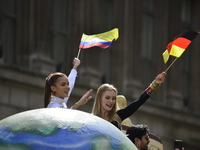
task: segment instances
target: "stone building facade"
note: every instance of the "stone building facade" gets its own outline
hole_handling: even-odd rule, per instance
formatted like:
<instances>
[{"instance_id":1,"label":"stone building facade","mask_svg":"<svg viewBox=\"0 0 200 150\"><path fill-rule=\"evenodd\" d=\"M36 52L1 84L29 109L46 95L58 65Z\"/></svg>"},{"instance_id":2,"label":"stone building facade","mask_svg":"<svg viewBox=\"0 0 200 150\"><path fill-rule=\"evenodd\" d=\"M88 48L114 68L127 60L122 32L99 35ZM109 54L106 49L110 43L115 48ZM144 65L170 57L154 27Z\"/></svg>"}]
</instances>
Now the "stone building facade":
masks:
<instances>
[{"instance_id":1,"label":"stone building facade","mask_svg":"<svg viewBox=\"0 0 200 150\"><path fill-rule=\"evenodd\" d=\"M94 88L93 98L98 87L101 83L110 83L115 85L119 89L119 94L123 94L127 99L129 103L137 98L144 89L149 85L156 75L165 70L173 61L175 57L171 57L167 64L164 64L162 54L165 50L167 44L172 41L174 37L186 30L191 30L198 31L200 26L200 1L198 0L128 0L25 0L0 0L0 93L1 97L0 102L0 119L4 118L17 113L32 109L43 108L43 96L44 80L48 74L57 71L69 74L72 67L72 61L77 55L80 41L82 33L89 34L96 34L108 31L114 28L119 28L119 39L108 48L104 49L97 47L81 50L80 56L81 64L78 70L78 76L76 84L69 101L69 106L76 102L88 89ZM198 35L189 47L167 72L167 76L166 80L151 98L134 114L130 118L134 124L143 123L148 125L151 132L157 135L163 140L164 150L169 150L173 149L173 139L183 139L186 150L195 150L200 149L200 112L198 94L200 87L199 71L200 65L200 38ZM91 101L80 109L91 113L93 101Z\"/></svg>"}]
</instances>

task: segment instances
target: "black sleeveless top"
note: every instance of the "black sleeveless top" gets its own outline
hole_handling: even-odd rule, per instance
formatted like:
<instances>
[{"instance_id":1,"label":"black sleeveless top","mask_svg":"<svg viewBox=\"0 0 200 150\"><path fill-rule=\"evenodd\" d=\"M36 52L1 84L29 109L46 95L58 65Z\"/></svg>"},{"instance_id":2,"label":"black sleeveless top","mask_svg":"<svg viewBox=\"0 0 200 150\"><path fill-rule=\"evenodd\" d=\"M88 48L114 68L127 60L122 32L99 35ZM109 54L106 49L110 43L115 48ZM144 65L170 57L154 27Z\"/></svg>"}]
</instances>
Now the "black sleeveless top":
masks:
<instances>
[{"instance_id":1,"label":"black sleeveless top","mask_svg":"<svg viewBox=\"0 0 200 150\"><path fill-rule=\"evenodd\" d=\"M144 91L143 91L139 98L131 103L126 107L122 109L121 109L116 112L117 114L121 119L121 121L122 121L127 118L131 116L139 107L147 101L150 96ZM111 123L119 129L121 130L121 124L120 124L116 121L112 121Z\"/></svg>"}]
</instances>

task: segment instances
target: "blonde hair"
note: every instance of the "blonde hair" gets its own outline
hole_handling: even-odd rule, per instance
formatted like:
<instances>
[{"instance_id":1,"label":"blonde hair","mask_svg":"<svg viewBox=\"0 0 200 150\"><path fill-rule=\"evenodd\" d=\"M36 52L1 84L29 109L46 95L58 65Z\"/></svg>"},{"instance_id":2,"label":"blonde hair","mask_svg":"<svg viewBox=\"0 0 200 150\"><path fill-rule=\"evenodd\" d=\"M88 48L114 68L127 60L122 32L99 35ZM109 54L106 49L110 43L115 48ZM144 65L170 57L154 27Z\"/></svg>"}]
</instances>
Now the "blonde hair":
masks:
<instances>
[{"instance_id":1,"label":"blonde hair","mask_svg":"<svg viewBox=\"0 0 200 150\"><path fill-rule=\"evenodd\" d=\"M119 110L125 108L127 105L127 101L125 96L121 95L117 95L117 110ZM132 126L133 124L130 118L128 118L124 119L121 123L123 125L128 126ZM124 134L126 130L122 130L122 131Z\"/></svg>"},{"instance_id":2,"label":"blonde hair","mask_svg":"<svg viewBox=\"0 0 200 150\"><path fill-rule=\"evenodd\" d=\"M94 104L92 110L92 114L93 114L102 118L101 113L101 103L102 95L105 94L103 93L107 91L111 91L113 90L116 94L116 96L118 92L117 90L113 85L109 84L103 84L98 88L94 102ZM111 111L109 112L108 116L110 121L116 121L120 124L121 124L121 120L119 116L116 114L117 108L117 102L116 102L113 107Z\"/></svg>"}]
</instances>

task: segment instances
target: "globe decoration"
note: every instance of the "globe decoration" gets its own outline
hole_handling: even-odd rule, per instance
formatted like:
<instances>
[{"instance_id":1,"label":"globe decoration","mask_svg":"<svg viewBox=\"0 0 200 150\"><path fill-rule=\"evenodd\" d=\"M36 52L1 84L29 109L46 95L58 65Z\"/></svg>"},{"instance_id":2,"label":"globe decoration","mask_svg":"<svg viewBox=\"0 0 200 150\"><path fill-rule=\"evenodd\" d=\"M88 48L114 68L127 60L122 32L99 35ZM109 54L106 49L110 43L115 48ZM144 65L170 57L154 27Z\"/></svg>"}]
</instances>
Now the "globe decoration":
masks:
<instances>
[{"instance_id":1,"label":"globe decoration","mask_svg":"<svg viewBox=\"0 0 200 150\"><path fill-rule=\"evenodd\" d=\"M137 150L133 143L118 129L110 123L101 118L88 113L76 110L69 109L55 108L44 108L40 109L31 110L16 114L6 118L0 121L0 149L5 150L9 149L10 150Z\"/></svg>"}]
</instances>

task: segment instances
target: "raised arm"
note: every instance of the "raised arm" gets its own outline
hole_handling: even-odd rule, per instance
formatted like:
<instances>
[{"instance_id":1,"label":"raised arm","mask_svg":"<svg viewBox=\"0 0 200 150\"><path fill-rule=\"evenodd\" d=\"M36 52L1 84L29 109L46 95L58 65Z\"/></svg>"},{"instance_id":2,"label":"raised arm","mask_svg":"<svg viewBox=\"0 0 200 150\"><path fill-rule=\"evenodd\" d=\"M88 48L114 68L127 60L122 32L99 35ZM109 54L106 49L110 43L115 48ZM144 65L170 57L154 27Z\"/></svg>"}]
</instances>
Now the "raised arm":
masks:
<instances>
[{"instance_id":1,"label":"raised arm","mask_svg":"<svg viewBox=\"0 0 200 150\"><path fill-rule=\"evenodd\" d=\"M161 84L162 83L164 82L166 74L167 73L163 72L162 73L156 76L156 77L151 84L147 87L145 91L144 90L138 99L134 101L126 107L123 109L119 109L121 110L117 111L118 116L122 119L122 121L127 118L131 116L139 107L145 103L148 99L158 88Z\"/></svg>"},{"instance_id":2,"label":"raised arm","mask_svg":"<svg viewBox=\"0 0 200 150\"><path fill-rule=\"evenodd\" d=\"M77 75L77 71L78 67L80 64L81 63L79 59L78 58L74 58L73 63L73 67L68 77L70 90L68 94L68 98L67 96L64 100L64 101L66 104L68 100L74 87Z\"/></svg>"}]
</instances>

